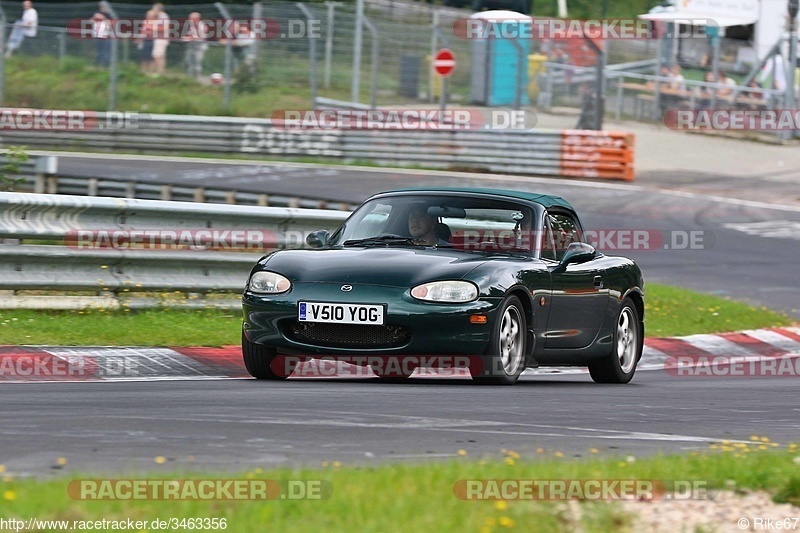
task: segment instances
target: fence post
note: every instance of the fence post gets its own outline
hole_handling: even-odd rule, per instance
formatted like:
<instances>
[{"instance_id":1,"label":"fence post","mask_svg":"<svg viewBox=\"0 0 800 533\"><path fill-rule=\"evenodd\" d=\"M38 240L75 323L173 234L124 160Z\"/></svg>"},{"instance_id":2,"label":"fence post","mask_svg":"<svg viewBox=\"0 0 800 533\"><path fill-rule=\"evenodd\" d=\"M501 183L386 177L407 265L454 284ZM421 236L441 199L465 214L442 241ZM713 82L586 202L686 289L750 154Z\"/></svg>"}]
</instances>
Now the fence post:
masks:
<instances>
[{"instance_id":1,"label":"fence post","mask_svg":"<svg viewBox=\"0 0 800 533\"><path fill-rule=\"evenodd\" d=\"M6 23L6 17L1 5L0 8L0 106L4 106L4 93L5 71L5 45Z\"/></svg>"},{"instance_id":2,"label":"fence post","mask_svg":"<svg viewBox=\"0 0 800 533\"><path fill-rule=\"evenodd\" d=\"M226 109L230 109L231 87L232 65L233 56L232 47L232 39L228 38L226 41L223 94L224 106ZM214 5L223 18L230 21L232 17L222 2L215 2Z\"/></svg>"},{"instance_id":3,"label":"fence post","mask_svg":"<svg viewBox=\"0 0 800 533\"><path fill-rule=\"evenodd\" d=\"M316 37L311 31L307 31L309 42L309 54L310 70L309 74L310 78L310 87L311 93L312 109L316 109L317 91L317 87L316 64L317 60L316 55ZM313 16L309 9L302 3L298 1L297 6L306 18L307 24L307 29L310 30Z\"/></svg>"},{"instance_id":4,"label":"fence post","mask_svg":"<svg viewBox=\"0 0 800 533\"><path fill-rule=\"evenodd\" d=\"M116 107L117 79L118 53L118 41L114 38L111 42L109 73L109 96L108 109L113 111Z\"/></svg>"},{"instance_id":5,"label":"fence post","mask_svg":"<svg viewBox=\"0 0 800 533\"><path fill-rule=\"evenodd\" d=\"M335 7L341 3L337 2L331 1L326 1L327 11L326 39L325 48L325 64L324 85L326 89L330 87L331 70L333 39L334 27Z\"/></svg>"},{"instance_id":6,"label":"fence post","mask_svg":"<svg viewBox=\"0 0 800 533\"><path fill-rule=\"evenodd\" d=\"M66 48L65 35L63 32L59 32L56 37L58 42L59 58L59 67L63 68L64 59L66 55Z\"/></svg>"},{"instance_id":7,"label":"fence post","mask_svg":"<svg viewBox=\"0 0 800 533\"><path fill-rule=\"evenodd\" d=\"M261 38L257 37L252 47L253 51L253 61L254 65L258 65L258 58L260 54L261 50ZM253 5L253 16L252 14L254 20L260 20L263 16L263 4L260 2L255 2Z\"/></svg>"},{"instance_id":8,"label":"fence post","mask_svg":"<svg viewBox=\"0 0 800 533\"><path fill-rule=\"evenodd\" d=\"M117 66L118 62L118 40L113 34L110 35L111 43L109 71L109 91L108 110L114 110L116 106ZM100 2L100 7L106 10L110 17L115 20L118 19L118 15L110 4L110 3L104 0Z\"/></svg>"},{"instance_id":9,"label":"fence post","mask_svg":"<svg viewBox=\"0 0 800 533\"><path fill-rule=\"evenodd\" d=\"M354 41L353 62L352 82L351 89L351 101L357 103L359 99L360 72L363 28L364 8L364 0L356 0L356 13Z\"/></svg>"},{"instance_id":10,"label":"fence post","mask_svg":"<svg viewBox=\"0 0 800 533\"><path fill-rule=\"evenodd\" d=\"M517 39L510 39L511 42L517 50L519 57L519 61L517 67L515 89L514 110L521 110L522 95L523 87L522 89L523 72L523 68L525 68L526 58L524 47L519 43Z\"/></svg>"},{"instance_id":11,"label":"fence post","mask_svg":"<svg viewBox=\"0 0 800 533\"><path fill-rule=\"evenodd\" d=\"M429 98L429 103L433 103L434 101L435 71L433 65L433 61L436 54L438 42L438 32L439 14L438 10L434 9L432 15L433 16L432 23L432 34L431 41L430 58L428 63L429 77L429 92L428 90Z\"/></svg>"},{"instance_id":12,"label":"fence post","mask_svg":"<svg viewBox=\"0 0 800 533\"><path fill-rule=\"evenodd\" d=\"M377 101L377 82L378 66L379 44L379 37L377 29L371 21L366 17L364 17L364 23L369 31L372 39L371 48L371 108L375 110Z\"/></svg>"}]
</instances>

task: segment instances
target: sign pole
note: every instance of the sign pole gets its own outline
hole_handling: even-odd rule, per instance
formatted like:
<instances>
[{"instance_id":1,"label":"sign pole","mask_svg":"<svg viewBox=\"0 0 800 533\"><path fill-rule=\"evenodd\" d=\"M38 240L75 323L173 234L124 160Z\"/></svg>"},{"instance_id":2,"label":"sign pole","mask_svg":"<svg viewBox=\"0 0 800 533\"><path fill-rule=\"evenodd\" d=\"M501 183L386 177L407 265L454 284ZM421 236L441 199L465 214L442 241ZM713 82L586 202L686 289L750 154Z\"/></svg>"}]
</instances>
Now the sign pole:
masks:
<instances>
[{"instance_id":1,"label":"sign pole","mask_svg":"<svg viewBox=\"0 0 800 533\"><path fill-rule=\"evenodd\" d=\"M448 91L448 78L452 73L455 67L455 56L451 50L445 48L439 50L435 55L432 62L434 70L441 80L440 101L440 109L443 113L446 109Z\"/></svg>"}]
</instances>

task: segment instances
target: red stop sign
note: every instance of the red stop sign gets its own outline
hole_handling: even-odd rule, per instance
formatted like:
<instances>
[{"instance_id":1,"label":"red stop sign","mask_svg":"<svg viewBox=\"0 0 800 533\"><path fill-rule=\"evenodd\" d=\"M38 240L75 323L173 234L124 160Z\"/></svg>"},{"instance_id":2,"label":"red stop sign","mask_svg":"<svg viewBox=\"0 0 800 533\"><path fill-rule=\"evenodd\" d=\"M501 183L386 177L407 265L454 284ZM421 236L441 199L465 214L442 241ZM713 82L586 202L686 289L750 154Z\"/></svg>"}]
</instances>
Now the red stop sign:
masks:
<instances>
[{"instance_id":1,"label":"red stop sign","mask_svg":"<svg viewBox=\"0 0 800 533\"><path fill-rule=\"evenodd\" d=\"M455 67L456 63L454 53L448 49L440 49L436 54L433 63L434 68L437 73L443 77L447 77L451 75Z\"/></svg>"}]
</instances>

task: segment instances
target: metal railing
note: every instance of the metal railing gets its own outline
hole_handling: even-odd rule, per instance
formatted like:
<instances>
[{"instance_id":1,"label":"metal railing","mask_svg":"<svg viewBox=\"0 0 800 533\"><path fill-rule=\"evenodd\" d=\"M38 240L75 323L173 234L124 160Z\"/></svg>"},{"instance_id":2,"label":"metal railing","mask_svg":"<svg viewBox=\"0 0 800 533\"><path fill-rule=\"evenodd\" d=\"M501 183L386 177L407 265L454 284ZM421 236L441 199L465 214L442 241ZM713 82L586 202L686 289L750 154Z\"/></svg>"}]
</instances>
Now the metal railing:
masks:
<instances>
[{"instance_id":1,"label":"metal railing","mask_svg":"<svg viewBox=\"0 0 800 533\"><path fill-rule=\"evenodd\" d=\"M0 239L11 239L22 244L0 244L0 291L78 291L118 297L125 294L159 291L186 293L239 292L243 289L250 269L261 255L272 249L304 247L307 233L319 229L335 229L350 213L342 211L241 206L18 193L0 193ZM20 305L16 294L1 294L0 307Z\"/></svg>"},{"instance_id":2,"label":"metal railing","mask_svg":"<svg viewBox=\"0 0 800 533\"><path fill-rule=\"evenodd\" d=\"M191 187L129 179L121 179L62 175L58 171L58 156L33 156L21 164L15 173L7 175L14 183L12 190L16 192L30 192L40 194L53 194L172 201L240 205L283 207L350 211L355 206L346 202L336 202L323 199L265 193L244 192L227 188ZM8 162L8 158L0 153L0 169Z\"/></svg>"}]
</instances>

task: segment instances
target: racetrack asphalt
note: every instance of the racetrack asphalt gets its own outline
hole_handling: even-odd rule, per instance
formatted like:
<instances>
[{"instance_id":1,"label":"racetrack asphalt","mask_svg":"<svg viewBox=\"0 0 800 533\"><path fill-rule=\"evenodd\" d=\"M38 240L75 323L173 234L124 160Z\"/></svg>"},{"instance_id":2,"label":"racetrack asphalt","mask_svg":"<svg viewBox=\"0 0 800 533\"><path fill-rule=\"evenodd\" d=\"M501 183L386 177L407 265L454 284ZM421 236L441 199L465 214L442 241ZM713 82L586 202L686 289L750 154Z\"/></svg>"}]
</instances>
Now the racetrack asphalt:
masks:
<instances>
[{"instance_id":1,"label":"racetrack asphalt","mask_svg":"<svg viewBox=\"0 0 800 533\"><path fill-rule=\"evenodd\" d=\"M586 456L596 447L600 455L634 456L707 449L712 442L746 440L753 434L767 436L776 443L797 441L800 413L796 401L797 378L751 378L677 377L662 371L639 372L632 383L623 386L593 384L588 375L527 375L514 387L475 386L471 381L416 379L400 384L379 383L377 379L267 382L252 380L2 384L0 388L0 461L11 474L43 476L58 472L135 472L170 469L193 470L242 470L252 467L319 465L324 461L339 461L346 465L382 462L441 460L458 456L458 450L465 450L471 457L500 456L500 449L511 449L527 457ZM69 459L63 470L55 463L60 456ZM168 459L162 466L154 461L159 455Z\"/></svg>"}]
</instances>

